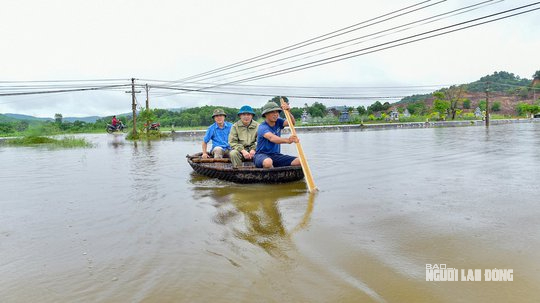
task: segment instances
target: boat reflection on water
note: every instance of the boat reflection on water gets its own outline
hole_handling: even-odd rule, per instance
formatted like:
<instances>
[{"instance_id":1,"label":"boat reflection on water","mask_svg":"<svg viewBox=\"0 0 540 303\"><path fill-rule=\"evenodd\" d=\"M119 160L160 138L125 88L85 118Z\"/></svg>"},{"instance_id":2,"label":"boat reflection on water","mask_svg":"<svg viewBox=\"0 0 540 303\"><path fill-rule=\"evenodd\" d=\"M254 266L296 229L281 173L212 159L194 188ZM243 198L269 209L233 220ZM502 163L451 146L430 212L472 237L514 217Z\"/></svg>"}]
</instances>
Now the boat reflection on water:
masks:
<instances>
[{"instance_id":1,"label":"boat reflection on water","mask_svg":"<svg viewBox=\"0 0 540 303\"><path fill-rule=\"evenodd\" d=\"M195 193L197 199L204 198L210 198L217 211L213 219L215 223L225 226L235 238L259 247L271 256L279 258L287 258L287 251L294 250L293 234L309 226L310 219L314 206L315 195L307 193L305 182L296 182L284 184L268 185L255 184L251 185L242 185L206 178L193 173L191 181L195 186Z\"/></svg>"}]
</instances>

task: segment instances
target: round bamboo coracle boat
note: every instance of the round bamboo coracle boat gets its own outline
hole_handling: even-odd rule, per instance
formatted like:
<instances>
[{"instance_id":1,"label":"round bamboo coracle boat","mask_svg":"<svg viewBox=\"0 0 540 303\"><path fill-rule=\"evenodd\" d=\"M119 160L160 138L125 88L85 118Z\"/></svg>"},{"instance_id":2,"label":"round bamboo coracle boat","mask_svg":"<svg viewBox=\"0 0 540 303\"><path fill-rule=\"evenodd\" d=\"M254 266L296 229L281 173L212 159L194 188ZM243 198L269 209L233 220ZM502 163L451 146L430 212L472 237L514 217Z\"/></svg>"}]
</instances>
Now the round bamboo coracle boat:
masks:
<instances>
[{"instance_id":1,"label":"round bamboo coracle boat","mask_svg":"<svg viewBox=\"0 0 540 303\"><path fill-rule=\"evenodd\" d=\"M252 161L243 162L243 166L238 168L233 168L229 158L218 159L211 158L205 159L201 157L202 153L198 153L191 155L187 155L187 160L194 171L202 175L209 177L237 183L283 183L297 181L303 179L304 175L301 166L289 166L273 168L256 168Z\"/></svg>"}]
</instances>

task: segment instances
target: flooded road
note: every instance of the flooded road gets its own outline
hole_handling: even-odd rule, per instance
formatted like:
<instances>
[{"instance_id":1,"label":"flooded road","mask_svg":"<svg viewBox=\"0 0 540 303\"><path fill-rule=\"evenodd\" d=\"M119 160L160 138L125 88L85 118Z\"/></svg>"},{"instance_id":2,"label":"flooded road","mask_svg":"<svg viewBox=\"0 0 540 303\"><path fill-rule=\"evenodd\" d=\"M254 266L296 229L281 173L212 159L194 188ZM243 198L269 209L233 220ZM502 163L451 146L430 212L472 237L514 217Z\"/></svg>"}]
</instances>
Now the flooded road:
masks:
<instances>
[{"instance_id":1,"label":"flooded road","mask_svg":"<svg viewBox=\"0 0 540 303\"><path fill-rule=\"evenodd\" d=\"M185 158L186 154L200 151L198 138L142 143L133 143L112 135L85 135L96 147L88 149L51 150L46 148L17 148L0 146L0 302L536 302L540 301L540 209L538 189L540 177L540 122L481 127L409 129L376 131L309 133L299 134L316 183L322 191L314 196L309 195L303 182L275 185L239 185L194 175ZM426 281L426 264L443 264L454 269L513 269L513 281L489 282L460 281L454 282ZM295 154L294 146L284 146L284 152Z\"/></svg>"}]
</instances>

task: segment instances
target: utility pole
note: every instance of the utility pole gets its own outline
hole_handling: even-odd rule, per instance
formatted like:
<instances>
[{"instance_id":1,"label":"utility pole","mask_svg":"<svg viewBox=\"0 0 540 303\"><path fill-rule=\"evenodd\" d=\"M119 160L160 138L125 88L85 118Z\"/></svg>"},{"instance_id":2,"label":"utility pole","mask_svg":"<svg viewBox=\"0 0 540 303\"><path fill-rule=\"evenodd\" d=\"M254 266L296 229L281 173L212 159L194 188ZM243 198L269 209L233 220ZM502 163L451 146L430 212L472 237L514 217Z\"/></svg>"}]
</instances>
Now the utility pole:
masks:
<instances>
[{"instance_id":1,"label":"utility pole","mask_svg":"<svg viewBox=\"0 0 540 303\"><path fill-rule=\"evenodd\" d=\"M486 95L486 112L485 123L486 127L489 127L490 120L489 119L489 87L490 81L486 82L486 91L485 89Z\"/></svg>"},{"instance_id":2,"label":"utility pole","mask_svg":"<svg viewBox=\"0 0 540 303\"><path fill-rule=\"evenodd\" d=\"M133 78L131 79L132 85L131 93L132 95L132 101L133 127L133 136L135 139L137 134L136 125L136 108L135 89L135 85L134 83L135 79Z\"/></svg>"},{"instance_id":3,"label":"utility pole","mask_svg":"<svg viewBox=\"0 0 540 303\"><path fill-rule=\"evenodd\" d=\"M148 84L145 85L146 95L146 109L149 110L149 91Z\"/></svg>"},{"instance_id":4,"label":"utility pole","mask_svg":"<svg viewBox=\"0 0 540 303\"><path fill-rule=\"evenodd\" d=\"M135 82L134 84L135 78L131 78L131 91L127 91L124 93L131 93L132 97L132 105L133 125L133 137L136 137L137 133L136 128L136 104L135 93L140 93L140 91L135 91Z\"/></svg>"},{"instance_id":5,"label":"utility pole","mask_svg":"<svg viewBox=\"0 0 540 303\"><path fill-rule=\"evenodd\" d=\"M146 106L147 116L149 112L149 91L148 84L145 84L146 98ZM146 122L146 130L145 130L148 134L148 130L150 129L150 122L148 119Z\"/></svg>"}]
</instances>

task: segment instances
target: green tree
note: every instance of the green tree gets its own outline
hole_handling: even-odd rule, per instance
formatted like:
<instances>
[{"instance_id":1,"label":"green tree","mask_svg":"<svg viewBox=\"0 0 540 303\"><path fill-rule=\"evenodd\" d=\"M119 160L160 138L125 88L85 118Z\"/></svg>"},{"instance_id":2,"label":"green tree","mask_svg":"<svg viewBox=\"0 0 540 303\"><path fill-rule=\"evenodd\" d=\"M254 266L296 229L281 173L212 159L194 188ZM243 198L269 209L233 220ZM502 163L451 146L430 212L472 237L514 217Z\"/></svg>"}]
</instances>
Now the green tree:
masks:
<instances>
[{"instance_id":1,"label":"green tree","mask_svg":"<svg viewBox=\"0 0 540 303\"><path fill-rule=\"evenodd\" d=\"M470 109L471 107L471 100L467 99L464 99L463 102L463 108L466 109Z\"/></svg>"},{"instance_id":2,"label":"green tree","mask_svg":"<svg viewBox=\"0 0 540 303\"><path fill-rule=\"evenodd\" d=\"M427 113L427 108L426 104L422 101L419 102L411 103L407 105L407 108L410 114L413 115L423 115Z\"/></svg>"},{"instance_id":3,"label":"green tree","mask_svg":"<svg viewBox=\"0 0 540 303\"><path fill-rule=\"evenodd\" d=\"M308 108L308 113L313 117L322 117L326 116L326 113L327 109L325 105L321 103L317 102L316 101L313 105Z\"/></svg>"},{"instance_id":4,"label":"green tree","mask_svg":"<svg viewBox=\"0 0 540 303\"><path fill-rule=\"evenodd\" d=\"M361 115L365 115L367 112L366 108L363 106L359 106L358 105L357 110L360 116Z\"/></svg>"},{"instance_id":5,"label":"green tree","mask_svg":"<svg viewBox=\"0 0 540 303\"><path fill-rule=\"evenodd\" d=\"M59 125L60 124L62 124L63 117L62 114L58 113L57 112L54 116L55 123Z\"/></svg>"},{"instance_id":6,"label":"green tree","mask_svg":"<svg viewBox=\"0 0 540 303\"><path fill-rule=\"evenodd\" d=\"M29 125L29 123L28 122L23 120L24 121L19 121L19 122L14 125L16 126L14 126L17 131L22 132L28 129Z\"/></svg>"},{"instance_id":7,"label":"green tree","mask_svg":"<svg viewBox=\"0 0 540 303\"><path fill-rule=\"evenodd\" d=\"M501 110L501 102L497 101L496 102L495 101L491 107L491 110L495 112L497 112Z\"/></svg>"},{"instance_id":8,"label":"green tree","mask_svg":"<svg viewBox=\"0 0 540 303\"><path fill-rule=\"evenodd\" d=\"M435 99L433 103L433 107L434 111L438 113L440 118L444 119L448 113L451 105L449 101L445 100L445 96L444 93L439 91L439 92L434 93Z\"/></svg>"},{"instance_id":9,"label":"green tree","mask_svg":"<svg viewBox=\"0 0 540 303\"><path fill-rule=\"evenodd\" d=\"M538 105L533 105L521 102L517 106L517 111L520 116L531 116L540 112L540 106Z\"/></svg>"},{"instance_id":10,"label":"green tree","mask_svg":"<svg viewBox=\"0 0 540 303\"><path fill-rule=\"evenodd\" d=\"M478 108L479 106L480 110L485 111L486 109L486 100L481 100L479 103Z\"/></svg>"},{"instance_id":11,"label":"green tree","mask_svg":"<svg viewBox=\"0 0 540 303\"><path fill-rule=\"evenodd\" d=\"M460 85L458 86L450 86L452 87L442 89L434 93L435 99L447 101L449 106L447 113L453 121L455 119L456 113L458 109L458 104L463 103L463 95L466 91L466 85Z\"/></svg>"},{"instance_id":12,"label":"green tree","mask_svg":"<svg viewBox=\"0 0 540 303\"><path fill-rule=\"evenodd\" d=\"M5 122L1 122L0 125L0 134L9 134L14 132L15 131L13 123Z\"/></svg>"},{"instance_id":13,"label":"green tree","mask_svg":"<svg viewBox=\"0 0 540 303\"><path fill-rule=\"evenodd\" d=\"M385 109L383 105L380 101L376 101L368 107L368 110L371 112L377 112L385 110Z\"/></svg>"},{"instance_id":14,"label":"green tree","mask_svg":"<svg viewBox=\"0 0 540 303\"><path fill-rule=\"evenodd\" d=\"M152 109L145 109L141 111L140 110L139 117L140 121L146 124L146 129L148 130L151 124L152 123L157 120L157 116Z\"/></svg>"},{"instance_id":15,"label":"green tree","mask_svg":"<svg viewBox=\"0 0 540 303\"><path fill-rule=\"evenodd\" d=\"M302 114L303 112L303 108L293 107L290 110L291 114L293 115L295 119L301 119Z\"/></svg>"}]
</instances>

